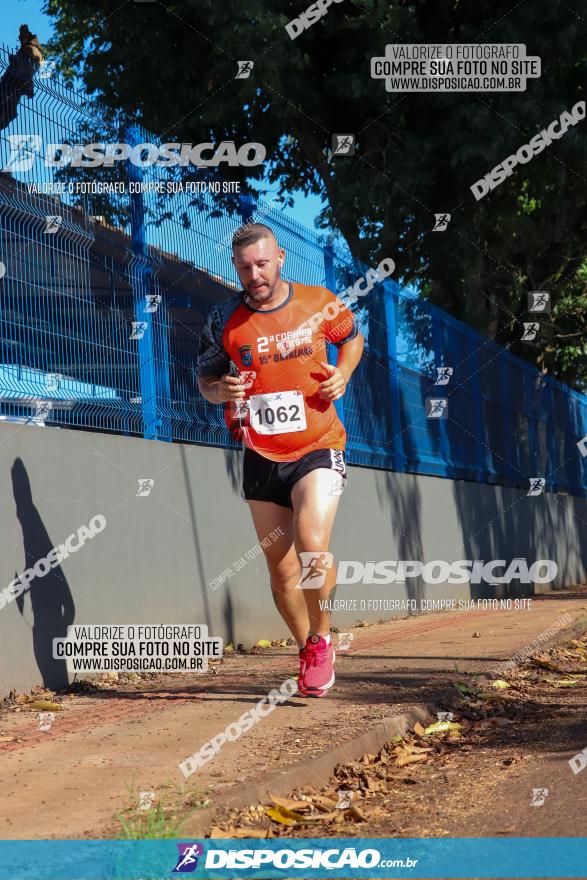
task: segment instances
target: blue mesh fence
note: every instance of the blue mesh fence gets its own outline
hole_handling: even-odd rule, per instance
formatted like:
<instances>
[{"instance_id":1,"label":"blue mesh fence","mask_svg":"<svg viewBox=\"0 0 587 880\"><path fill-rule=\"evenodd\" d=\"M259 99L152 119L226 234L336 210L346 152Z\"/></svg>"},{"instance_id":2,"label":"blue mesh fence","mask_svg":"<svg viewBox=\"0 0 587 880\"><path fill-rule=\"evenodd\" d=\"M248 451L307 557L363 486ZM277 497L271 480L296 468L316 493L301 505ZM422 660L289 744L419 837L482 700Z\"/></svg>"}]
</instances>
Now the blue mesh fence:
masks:
<instances>
[{"instance_id":1,"label":"blue mesh fence","mask_svg":"<svg viewBox=\"0 0 587 880\"><path fill-rule=\"evenodd\" d=\"M231 235L244 220L270 224L286 252L285 279L327 286L339 294L367 270L343 247L287 218L276 203L233 194L221 203L212 190L223 181L210 169L142 167L124 161L92 169L45 163L49 143L159 144L159 140L120 114L113 113L41 72L34 80L35 96L21 99L15 117L0 134L0 418L38 425L51 425L229 447L233 445L226 430L221 408L209 405L198 392L195 371L197 343L207 310L239 286L231 260ZM587 495L587 458L582 457L576 444L587 432L587 399L538 371L450 316L387 279L357 304L366 341L365 354L338 409L347 429L349 462L380 468L525 487L531 478L544 477L547 489ZM164 184L169 187L190 181L193 192L129 194L130 184ZM126 190L105 195L87 188L90 183L123 182ZM447 385L435 385L441 367L453 369ZM439 398L446 401L445 418L430 417ZM9 49L0 46L0 76L9 64Z\"/></svg>"}]
</instances>

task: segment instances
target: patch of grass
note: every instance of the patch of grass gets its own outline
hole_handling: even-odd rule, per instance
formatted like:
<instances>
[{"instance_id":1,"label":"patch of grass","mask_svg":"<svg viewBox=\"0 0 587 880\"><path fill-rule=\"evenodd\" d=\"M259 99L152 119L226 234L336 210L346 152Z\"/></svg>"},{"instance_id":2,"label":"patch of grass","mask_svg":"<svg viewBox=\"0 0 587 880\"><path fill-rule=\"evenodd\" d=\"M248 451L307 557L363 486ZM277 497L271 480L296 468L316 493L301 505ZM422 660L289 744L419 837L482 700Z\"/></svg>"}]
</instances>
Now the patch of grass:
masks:
<instances>
[{"instance_id":1,"label":"patch of grass","mask_svg":"<svg viewBox=\"0 0 587 880\"><path fill-rule=\"evenodd\" d=\"M156 807L149 810L141 811L133 810L131 815L125 816L121 813L117 818L121 828L120 837L130 840L139 839L150 839L175 838L179 836L179 829L186 816L178 820L176 816L168 816L163 806L159 803Z\"/></svg>"},{"instance_id":2,"label":"patch of grass","mask_svg":"<svg viewBox=\"0 0 587 880\"><path fill-rule=\"evenodd\" d=\"M128 807L116 816L118 837L126 840L145 839L167 839L181 837L181 827L186 820L198 810L202 809L209 804L209 800L199 793L193 792L176 791L176 796L171 803L165 803L160 799L149 809L139 810L136 805L139 799L130 792L133 805Z\"/></svg>"}]
</instances>

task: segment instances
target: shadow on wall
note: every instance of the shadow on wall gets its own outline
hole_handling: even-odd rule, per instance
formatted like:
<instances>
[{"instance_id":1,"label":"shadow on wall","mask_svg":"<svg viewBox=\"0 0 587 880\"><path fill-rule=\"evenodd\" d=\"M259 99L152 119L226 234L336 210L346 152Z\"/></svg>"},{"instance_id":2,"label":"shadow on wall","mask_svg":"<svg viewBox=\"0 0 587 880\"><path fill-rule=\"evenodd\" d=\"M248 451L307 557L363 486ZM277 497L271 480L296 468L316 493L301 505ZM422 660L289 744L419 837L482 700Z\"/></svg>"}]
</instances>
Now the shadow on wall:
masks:
<instances>
[{"instance_id":1,"label":"shadow on wall","mask_svg":"<svg viewBox=\"0 0 587 880\"><path fill-rule=\"evenodd\" d=\"M210 598L215 593L209 589L204 571L203 558L196 521L196 511L189 476L189 471L185 454L185 448L181 445L180 452L193 531L195 549L198 562L198 576L205 617L205 622L210 629L212 625L212 618ZM234 608L228 584L222 586L222 593L216 595L223 595L222 614L227 635L227 642L236 645L235 616ZM226 472L229 478L231 487L240 500L240 460L241 452L233 449L224 451ZM225 561L226 566L232 561L227 557Z\"/></svg>"},{"instance_id":2,"label":"shadow on wall","mask_svg":"<svg viewBox=\"0 0 587 880\"><path fill-rule=\"evenodd\" d=\"M399 387L400 427L394 421L394 415L390 402L391 390L395 381L388 335L384 297L371 298L367 306L369 344L367 353L353 377L352 390L345 405L347 420L359 442L362 437L387 438L380 446L386 457L394 446L394 440L399 432L405 450L415 449L416 443L410 400L406 398L404 386ZM405 472L399 481L394 471L382 470L375 472L376 493L380 508L387 518L397 549L397 560L422 560L424 553L422 546L422 497L417 476ZM408 577L405 583L407 599L415 600L418 611L424 594L422 578ZM394 588L394 596L399 597L405 585L397 584ZM388 552L382 547L380 559L390 558ZM380 441L376 439L374 443L377 447ZM416 613L410 608L409 615Z\"/></svg>"},{"instance_id":3,"label":"shadow on wall","mask_svg":"<svg viewBox=\"0 0 587 880\"><path fill-rule=\"evenodd\" d=\"M23 618L26 601L30 602L33 617L32 634L35 659L45 687L55 690L65 687L69 683L65 660L53 659L52 644L54 638L67 636L67 627L75 621L75 606L71 592L61 566L57 566L41 577L35 577L31 580L29 589L16 598L17 607ZM24 568L32 568L38 560L45 558L54 546L34 503L28 474L22 459L16 458L11 470L13 492L16 505L16 514L22 529L25 560Z\"/></svg>"},{"instance_id":4,"label":"shadow on wall","mask_svg":"<svg viewBox=\"0 0 587 880\"><path fill-rule=\"evenodd\" d=\"M481 559L506 559L508 565L516 557L525 558L529 566L538 559L550 559L557 563L559 571L555 581L545 585L546 589L561 589L580 580L585 571L585 563L581 563L581 544L586 544L577 539L575 530L567 528L567 517L572 515L572 498L565 495L562 503L550 493L528 498L524 490L494 488L488 491L476 484L455 481L453 488L457 511L463 534L468 536L454 558ZM528 596L534 595L534 586L513 579L511 585L499 585L500 594L505 597ZM472 598L489 598L496 595L495 588L489 584L470 585ZM579 517L574 524L579 531ZM571 508L567 513L564 509L568 504Z\"/></svg>"},{"instance_id":5,"label":"shadow on wall","mask_svg":"<svg viewBox=\"0 0 587 880\"><path fill-rule=\"evenodd\" d=\"M224 621L227 635L227 640L224 644L232 644L235 648L237 644L236 634L234 626L235 621L233 604L228 585L224 586L226 591L224 599L223 608Z\"/></svg>"},{"instance_id":6,"label":"shadow on wall","mask_svg":"<svg viewBox=\"0 0 587 880\"><path fill-rule=\"evenodd\" d=\"M417 476L410 474L403 474L400 480L396 480L394 472L384 471L377 475L376 483L378 498L384 510L387 508L392 530L396 538L398 550L397 560L423 560L425 555L422 543L421 523L422 519L422 498ZM421 577L408 577L405 583L406 595L409 600L415 600L418 611L420 607L420 601L425 595L425 588ZM404 421L404 433L409 433L410 424ZM414 612L411 608L407 615L412 616ZM397 584L399 590L403 585Z\"/></svg>"},{"instance_id":7,"label":"shadow on wall","mask_svg":"<svg viewBox=\"0 0 587 880\"><path fill-rule=\"evenodd\" d=\"M242 467L241 460L244 453L240 450L230 449L224 449L224 455L226 472L230 481L231 487L240 497L241 493L241 471Z\"/></svg>"},{"instance_id":8,"label":"shadow on wall","mask_svg":"<svg viewBox=\"0 0 587 880\"><path fill-rule=\"evenodd\" d=\"M189 510L190 519L195 551L197 562L196 580L199 580L199 584L205 619L203 622L209 627L211 626L211 616L207 583L203 563L203 556L199 536L199 529L197 522L196 506L194 502L192 486L191 486L189 470L186 457L186 450L182 443L179 448ZM188 572L188 577L193 577L192 573ZM197 623L203 623L199 619Z\"/></svg>"}]
</instances>

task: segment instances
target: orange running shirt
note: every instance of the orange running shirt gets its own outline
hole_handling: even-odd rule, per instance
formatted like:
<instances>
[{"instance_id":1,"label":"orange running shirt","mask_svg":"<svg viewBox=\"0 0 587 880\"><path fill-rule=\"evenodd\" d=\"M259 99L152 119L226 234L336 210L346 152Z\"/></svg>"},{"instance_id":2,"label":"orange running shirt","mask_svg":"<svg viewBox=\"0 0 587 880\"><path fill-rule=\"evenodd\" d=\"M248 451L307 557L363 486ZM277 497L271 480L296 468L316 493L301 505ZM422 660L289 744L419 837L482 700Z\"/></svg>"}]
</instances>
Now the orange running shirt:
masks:
<instances>
[{"instance_id":1,"label":"orange running shirt","mask_svg":"<svg viewBox=\"0 0 587 880\"><path fill-rule=\"evenodd\" d=\"M332 403L319 397L317 386L328 377L320 362L327 362L327 341L339 345L356 337L359 323L348 307L326 288L289 282L289 297L280 305L270 310L260 310L249 304L247 295L242 291L214 306L207 317L199 346L197 370L199 376L219 377L231 372L236 375L233 363L245 381L246 406L235 419L235 403L225 404L225 417L234 437L263 456L276 461L295 461L315 449L331 448L344 450L347 434Z\"/></svg>"}]
</instances>

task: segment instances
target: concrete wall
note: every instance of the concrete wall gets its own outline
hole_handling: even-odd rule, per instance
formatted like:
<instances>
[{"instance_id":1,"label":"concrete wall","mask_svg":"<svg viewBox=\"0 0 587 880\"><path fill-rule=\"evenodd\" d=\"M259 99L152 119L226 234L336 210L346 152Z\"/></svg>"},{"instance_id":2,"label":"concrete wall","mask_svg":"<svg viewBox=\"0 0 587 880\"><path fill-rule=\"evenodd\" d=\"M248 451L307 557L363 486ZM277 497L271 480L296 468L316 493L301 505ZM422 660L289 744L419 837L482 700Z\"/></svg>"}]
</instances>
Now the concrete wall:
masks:
<instances>
[{"instance_id":1,"label":"concrete wall","mask_svg":"<svg viewBox=\"0 0 587 880\"><path fill-rule=\"evenodd\" d=\"M51 659L51 638L66 634L67 623L207 623L212 634L236 643L286 635L286 630L272 605L264 560L258 556L218 590L209 589L209 582L257 543L249 513L237 490L238 455L221 449L162 443L95 433L1 423L0 428L0 588L98 514L107 518L106 528L46 576L34 579L24 596L0 609L0 695L41 683L54 687L66 684L64 664ZM560 567L554 587L586 581L586 549L587 500L562 495L527 498L524 491L350 467L348 484L341 500L332 549L337 558L349 560L424 559L554 559ZM466 585L425 585L413 578L405 585L351 585L338 587L336 599L364 600L483 595L483 588ZM341 629L359 619L375 620L391 616L390 612L361 610L335 614L332 622ZM137 497L139 478L155 480L149 497Z\"/></svg>"}]
</instances>

